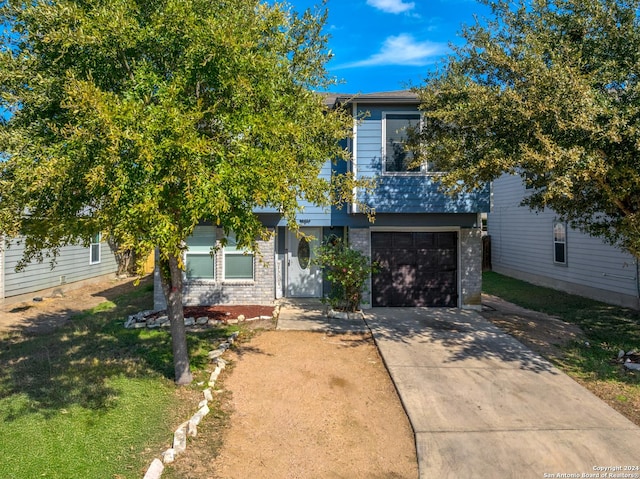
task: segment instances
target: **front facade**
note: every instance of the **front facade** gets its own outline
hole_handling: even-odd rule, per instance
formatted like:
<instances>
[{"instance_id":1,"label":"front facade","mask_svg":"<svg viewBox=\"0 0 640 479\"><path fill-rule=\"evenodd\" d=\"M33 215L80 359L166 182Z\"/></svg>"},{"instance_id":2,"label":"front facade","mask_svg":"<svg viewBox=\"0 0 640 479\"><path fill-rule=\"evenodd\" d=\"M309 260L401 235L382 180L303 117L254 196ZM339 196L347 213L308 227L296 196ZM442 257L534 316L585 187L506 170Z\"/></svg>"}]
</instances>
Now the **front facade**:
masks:
<instances>
[{"instance_id":1,"label":"front facade","mask_svg":"<svg viewBox=\"0 0 640 479\"><path fill-rule=\"evenodd\" d=\"M452 198L438 190L438 172L431 171L429 163L413 168L411 155L404 147L409 129L420 124L419 100L412 92L403 91L350 97L335 97L330 100L334 107L348 108L354 117L353 136L347 143L354 157L349 165L333 165L328 161L321 174L329 177L333 169L348 169L359 178L375 178L378 186L372 191L354 190L355 201L345 209L322 208L309 204L298 217L302 232L315 239L298 238L276 213L258 212L262 221L273 233L272 239L260 243L261 259L236 250L232 242L212 256L209 252L223 233L211 225L202 224L187 242L185 296L185 304L269 304L279 297L320 298L328 291L320 270L313 263L314 250L323 239L333 236L341 238L380 264L380 271L371 278L364 307L406 306L462 307L479 308L481 288L481 214L489 209L489 189ZM358 204L365 204L375 209L375 223L370 223ZM164 308L164 300L157 276L156 281L156 309Z\"/></svg>"},{"instance_id":2,"label":"front facade","mask_svg":"<svg viewBox=\"0 0 640 479\"><path fill-rule=\"evenodd\" d=\"M559 219L554 211L533 212L527 207L521 206L522 200L528 193L520 175L505 175L494 182L492 211L488 216L488 232L491 238L491 255L492 269L496 272L537 284L617 305L640 309L639 293L640 289L638 263L633 256L596 238L587 235L571 228Z\"/></svg>"},{"instance_id":3,"label":"front facade","mask_svg":"<svg viewBox=\"0 0 640 479\"><path fill-rule=\"evenodd\" d=\"M103 239L100 234L96 234L87 247L79 244L62 247L53 269L48 257L42 262L33 261L20 271L14 270L22 258L24 249L21 238L7 238L0 236L0 301L8 303L20 300L25 295L44 291L51 288L71 289L85 281L114 277L117 270L117 261L109 246Z\"/></svg>"}]
</instances>

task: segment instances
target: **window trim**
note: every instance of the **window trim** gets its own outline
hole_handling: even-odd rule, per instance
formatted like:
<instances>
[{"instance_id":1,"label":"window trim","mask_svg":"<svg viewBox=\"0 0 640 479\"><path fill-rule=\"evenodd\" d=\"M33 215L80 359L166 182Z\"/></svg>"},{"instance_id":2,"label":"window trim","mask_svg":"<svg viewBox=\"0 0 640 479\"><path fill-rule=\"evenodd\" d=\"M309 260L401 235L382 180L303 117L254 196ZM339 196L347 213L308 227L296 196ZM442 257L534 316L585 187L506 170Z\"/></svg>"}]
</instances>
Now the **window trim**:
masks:
<instances>
[{"instance_id":1,"label":"window trim","mask_svg":"<svg viewBox=\"0 0 640 479\"><path fill-rule=\"evenodd\" d=\"M235 235L232 231L227 237L227 244L222 248L222 279L226 282L255 282L255 254L249 250L243 249L238 249L236 245L236 239ZM251 265L251 277L241 278L227 278L226 260L227 256L249 256L252 258Z\"/></svg>"},{"instance_id":2,"label":"window trim","mask_svg":"<svg viewBox=\"0 0 640 479\"><path fill-rule=\"evenodd\" d=\"M184 274L184 279L187 281L216 281L215 273L216 275L216 255L211 253L199 252L191 252L185 251L184 256L185 267ZM189 256L193 257L196 256L208 256L212 258L213 264L212 277L189 277L187 265Z\"/></svg>"},{"instance_id":3,"label":"window trim","mask_svg":"<svg viewBox=\"0 0 640 479\"><path fill-rule=\"evenodd\" d=\"M89 265L101 264L101 249L102 235L100 231L91 236L89 250ZM97 260L94 260L94 248L97 252Z\"/></svg>"},{"instance_id":4,"label":"window trim","mask_svg":"<svg viewBox=\"0 0 640 479\"><path fill-rule=\"evenodd\" d=\"M387 116L392 115L403 115L415 117L419 120L419 125L422 129L424 121L423 115L419 111L409 110L390 110L388 111L382 111L381 124L381 165L382 175L387 176L435 176L442 175L442 172L429 170L429 162L424 161L420 165L419 169L415 171L386 171L387 141Z\"/></svg>"},{"instance_id":5,"label":"window trim","mask_svg":"<svg viewBox=\"0 0 640 479\"><path fill-rule=\"evenodd\" d=\"M567 266L568 262L567 253L568 255L567 240L567 227L566 223L562 221L554 220L552 229L553 247L553 260L554 264L562 266ZM561 244L563 248L563 256L564 261L558 261L557 248ZM562 238L563 239L559 240L556 235L556 226L562 226Z\"/></svg>"},{"instance_id":6,"label":"window trim","mask_svg":"<svg viewBox=\"0 0 640 479\"><path fill-rule=\"evenodd\" d=\"M212 243L209 247L209 250L205 251L202 248L189 251L188 237L186 243L185 241L187 247L183 254L184 267L183 276L184 281L195 282L215 282L218 269L217 266L217 256L213 250L216 246L217 242L215 226L204 224L196 225L196 228L205 227L212 228L213 234L212 239ZM212 278L199 277L189 278L187 265L189 256L205 256L206 254L212 258L213 266ZM196 230L194 227L194 234Z\"/></svg>"}]
</instances>

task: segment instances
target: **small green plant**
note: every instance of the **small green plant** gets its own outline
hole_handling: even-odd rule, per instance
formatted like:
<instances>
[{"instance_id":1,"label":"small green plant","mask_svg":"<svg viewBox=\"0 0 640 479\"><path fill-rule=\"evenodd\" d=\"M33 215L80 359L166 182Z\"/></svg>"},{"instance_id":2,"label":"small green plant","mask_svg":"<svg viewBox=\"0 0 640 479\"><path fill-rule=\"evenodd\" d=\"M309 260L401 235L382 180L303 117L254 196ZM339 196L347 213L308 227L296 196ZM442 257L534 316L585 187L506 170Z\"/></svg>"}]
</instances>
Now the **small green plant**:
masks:
<instances>
[{"instance_id":1,"label":"small green plant","mask_svg":"<svg viewBox=\"0 0 640 479\"><path fill-rule=\"evenodd\" d=\"M343 240L334 237L326 240L322 246L317 249L315 262L323 268L327 279L331 284L331 291L326 299L333 309L344 311L353 312L358 310L362 301L363 294L366 290L365 285L370 274L376 270L376 266L371 264L369 258L359 251L344 244Z\"/></svg>"}]
</instances>

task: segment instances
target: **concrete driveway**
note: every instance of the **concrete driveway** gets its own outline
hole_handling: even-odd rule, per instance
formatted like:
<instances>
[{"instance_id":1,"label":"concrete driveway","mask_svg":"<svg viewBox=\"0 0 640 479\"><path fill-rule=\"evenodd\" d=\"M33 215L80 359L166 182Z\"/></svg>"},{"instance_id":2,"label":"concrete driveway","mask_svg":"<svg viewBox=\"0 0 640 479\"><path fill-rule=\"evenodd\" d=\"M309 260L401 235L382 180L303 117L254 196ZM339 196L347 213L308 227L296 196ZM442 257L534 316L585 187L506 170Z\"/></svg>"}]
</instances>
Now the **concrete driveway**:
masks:
<instances>
[{"instance_id":1,"label":"concrete driveway","mask_svg":"<svg viewBox=\"0 0 640 479\"><path fill-rule=\"evenodd\" d=\"M367 311L366 320L398 391L415 433L421 478L481 478L640 477L640 428L632 423L553 366L473 311L448 309L406 308L375 308Z\"/></svg>"}]
</instances>

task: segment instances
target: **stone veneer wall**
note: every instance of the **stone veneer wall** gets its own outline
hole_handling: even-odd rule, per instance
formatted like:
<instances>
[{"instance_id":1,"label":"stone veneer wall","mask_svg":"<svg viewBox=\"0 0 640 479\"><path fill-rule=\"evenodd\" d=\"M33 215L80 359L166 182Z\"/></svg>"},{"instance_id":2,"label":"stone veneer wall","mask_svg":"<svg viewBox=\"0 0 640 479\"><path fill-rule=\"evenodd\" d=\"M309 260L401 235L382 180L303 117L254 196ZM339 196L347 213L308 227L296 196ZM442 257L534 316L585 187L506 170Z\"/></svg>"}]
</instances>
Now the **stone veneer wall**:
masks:
<instances>
[{"instance_id":1,"label":"stone veneer wall","mask_svg":"<svg viewBox=\"0 0 640 479\"><path fill-rule=\"evenodd\" d=\"M226 281L222 279L223 263L223 253L216 254L215 263L215 280L199 280L185 281L183 292L184 296L183 301L186 306L224 304L250 304L255 305L272 304L275 298L274 236L265 241L258 241L258 247L263 256L254 255L254 280ZM157 265L154 272L154 309L166 309L166 303L160 282L160 278ZM223 235L223 231L219 229L215 232L219 238Z\"/></svg>"},{"instance_id":2,"label":"stone veneer wall","mask_svg":"<svg viewBox=\"0 0 640 479\"><path fill-rule=\"evenodd\" d=\"M478 228L464 228L460 230L460 267L461 289L461 304L462 308L475 309L481 309L482 271L482 243L481 230Z\"/></svg>"},{"instance_id":3,"label":"stone veneer wall","mask_svg":"<svg viewBox=\"0 0 640 479\"><path fill-rule=\"evenodd\" d=\"M361 252L370 258L371 257L370 234L370 228L350 228L348 234L348 240L349 244L352 248ZM369 278L366 285L366 291L363 295L363 304L360 306L364 309L368 309L372 307L371 288L371 276Z\"/></svg>"}]
</instances>

